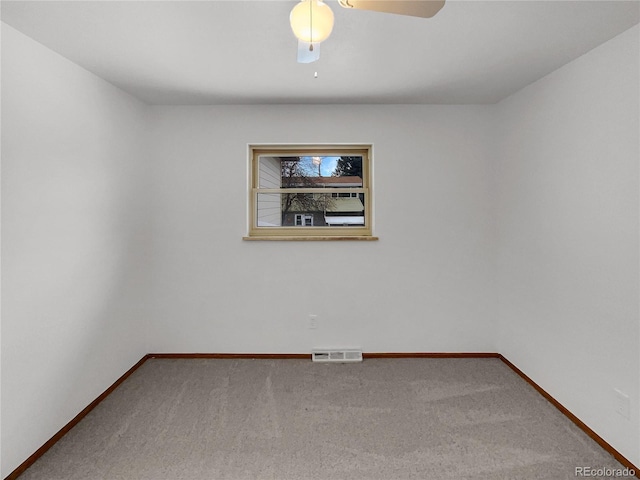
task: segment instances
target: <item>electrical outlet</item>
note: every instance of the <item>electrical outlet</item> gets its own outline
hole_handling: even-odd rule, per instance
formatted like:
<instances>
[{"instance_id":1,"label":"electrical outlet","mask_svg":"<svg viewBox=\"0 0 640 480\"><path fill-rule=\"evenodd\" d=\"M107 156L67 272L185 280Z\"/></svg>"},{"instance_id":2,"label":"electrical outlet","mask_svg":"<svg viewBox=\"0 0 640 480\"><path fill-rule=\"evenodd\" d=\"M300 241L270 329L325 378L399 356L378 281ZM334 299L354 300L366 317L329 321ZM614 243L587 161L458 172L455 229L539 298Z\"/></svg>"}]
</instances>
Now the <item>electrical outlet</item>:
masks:
<instances>
[{"instance_id":1,"label":"electrical outlet","mask_svg":"<svg viewBox=\"0 0 640 480\"><path fill-rule=\"evenodd\" d=\"M629 419L630 417L630 400L628 395L618 389L614 389L616 401L615 404L615 411L624 418Z\"/></svg>"},{"instance_id":2,"label":"electrical outlet","mask_svg":"<svg viewBox=\"0 0 640 480\"><path fill-rule=\"evenodd\" d=\"M318 328L317 321L317 315L315 315L311 314L310 316L309 314L309 329L316 329Z\"/></svg>"}]
</instances>

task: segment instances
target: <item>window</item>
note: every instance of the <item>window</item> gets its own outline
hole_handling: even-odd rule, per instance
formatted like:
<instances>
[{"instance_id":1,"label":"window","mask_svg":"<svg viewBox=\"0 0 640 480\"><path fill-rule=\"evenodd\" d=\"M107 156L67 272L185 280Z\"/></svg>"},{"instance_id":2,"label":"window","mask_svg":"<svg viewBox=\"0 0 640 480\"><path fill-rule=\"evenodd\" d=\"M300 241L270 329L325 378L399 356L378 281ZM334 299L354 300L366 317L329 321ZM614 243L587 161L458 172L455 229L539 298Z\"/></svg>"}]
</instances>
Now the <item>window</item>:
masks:
<instances>
[{"instance_id":1,"label":"window","mask_svg":"<svg viewBox=\"0 0 640 480\"><path fill-rule=\"evenodd\" d=\"M295 217L295 226L313 226L313 216L309 215L300 214L296 214Z\"/></svg>"},{"instance_id":2,"label":"window","mask_svg":"<svg viewBox=\"0 0 640 480\"><path fill-rule=\"evenodd\" d=\"M373 239L371 225L371 145L335 146L309 146L287 145L283 146L250 146L250 180L249 235L246 239L279 239L283 240L318 239Z\"/></svg>"},{"instance_id":3,"label":"window","mask_svg":"<svg viewBox=\"0 0 640 480\"><path fill-rule=\"evenodd\" d=\"M354 192L350 193L346 192L348 193L339 192L341 193L332 193L332 197L335 198L357 198L358 196L358 194Z\"/></svg>"}]
</instances>

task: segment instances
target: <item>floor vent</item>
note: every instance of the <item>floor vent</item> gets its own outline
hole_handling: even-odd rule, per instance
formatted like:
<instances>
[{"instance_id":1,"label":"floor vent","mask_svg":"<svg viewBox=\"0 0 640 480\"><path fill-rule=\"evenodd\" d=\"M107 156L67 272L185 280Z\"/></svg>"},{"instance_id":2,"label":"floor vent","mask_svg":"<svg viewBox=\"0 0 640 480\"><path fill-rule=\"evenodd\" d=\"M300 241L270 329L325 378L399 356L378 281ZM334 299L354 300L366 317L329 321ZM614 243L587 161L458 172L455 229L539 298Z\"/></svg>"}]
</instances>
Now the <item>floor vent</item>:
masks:
<instances>
[{"instance_id":1,"label":"floor vent","mask_svg":"<svg viewBox=\"0 0 640 480\"><path fill-rule=\"evenodd\" d=\"M348 362L362 362L362 350L352 348L348 349L312 349L312 362L339 362L343 363Z\"/></svg>"}]
</instances>

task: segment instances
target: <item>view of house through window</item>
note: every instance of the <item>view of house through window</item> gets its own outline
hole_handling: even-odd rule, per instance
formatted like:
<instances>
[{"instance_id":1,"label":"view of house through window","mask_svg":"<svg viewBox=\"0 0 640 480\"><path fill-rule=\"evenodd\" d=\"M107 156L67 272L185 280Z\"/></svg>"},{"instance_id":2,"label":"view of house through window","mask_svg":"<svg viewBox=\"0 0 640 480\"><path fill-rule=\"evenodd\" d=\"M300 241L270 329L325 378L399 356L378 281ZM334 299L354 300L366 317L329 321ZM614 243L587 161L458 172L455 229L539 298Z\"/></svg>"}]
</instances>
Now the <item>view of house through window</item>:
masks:
<instances>
[{"instance_id":1,"label":"view of house through window","mask_svg":"<svg viewBox=\"0 0 640 480\"><path fill-rule=\"evenodd\" d=\"M254 148L252 158L252 212L250 235L326 235L365 236L371 234L370 221L369 148L345 148L310 148L288 149Z\"/></svg>"}]
</instances>

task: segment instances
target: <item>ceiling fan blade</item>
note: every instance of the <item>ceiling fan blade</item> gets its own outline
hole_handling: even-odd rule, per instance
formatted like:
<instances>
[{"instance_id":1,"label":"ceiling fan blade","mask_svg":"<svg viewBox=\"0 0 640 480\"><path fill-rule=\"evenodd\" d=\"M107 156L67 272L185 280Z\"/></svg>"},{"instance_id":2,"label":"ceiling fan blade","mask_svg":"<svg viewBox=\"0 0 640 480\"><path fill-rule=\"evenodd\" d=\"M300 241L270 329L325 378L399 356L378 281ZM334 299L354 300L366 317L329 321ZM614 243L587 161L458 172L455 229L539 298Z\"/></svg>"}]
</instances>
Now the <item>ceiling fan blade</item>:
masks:
<instances>
[{"instance_id":1,"label":"ceiling fan blade","mask_svg":"<svg viewBox=\"0 0 640 480\"><path fill-rule=\"evenodd\" d=\"M311 63L318 60L320 55L320 42L312 43L306 42L299 40L298 44L297 59L298 63Z\"/></svg>"},{"instance_id":2,"label":"ceiling fan blade","mask_svg":"<svg viewBox=\"0 0 640 480\"><path fill-rule=\"evenodd\" d=\"M433 17L445 5L445 0L339 0L341 7L366 10L427 18Z\"/></svg>"}]
</instances>

